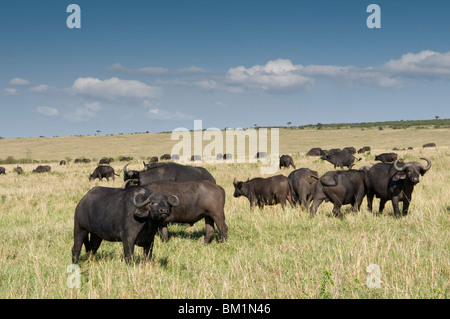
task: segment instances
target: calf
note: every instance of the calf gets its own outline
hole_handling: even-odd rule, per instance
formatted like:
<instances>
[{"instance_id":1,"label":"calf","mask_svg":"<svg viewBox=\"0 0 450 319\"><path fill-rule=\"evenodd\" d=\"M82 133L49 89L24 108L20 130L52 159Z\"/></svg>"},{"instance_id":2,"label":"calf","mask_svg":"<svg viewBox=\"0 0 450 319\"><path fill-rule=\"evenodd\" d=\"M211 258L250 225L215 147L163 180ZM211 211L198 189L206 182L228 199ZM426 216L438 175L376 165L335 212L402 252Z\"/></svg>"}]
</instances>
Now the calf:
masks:
<instances>
[{"instance_id":1,"label":"calf","mask_svg":"<svg viewBox=\"0 0 450 319\"><path fill-rule=\"evenodd\" d=\"M282 155L280 158L279 168L281 169L283 167L289 168L289 166L292 166L295 170L295 166L292 157L289 155Z\"/></svg>"}]
</instances>

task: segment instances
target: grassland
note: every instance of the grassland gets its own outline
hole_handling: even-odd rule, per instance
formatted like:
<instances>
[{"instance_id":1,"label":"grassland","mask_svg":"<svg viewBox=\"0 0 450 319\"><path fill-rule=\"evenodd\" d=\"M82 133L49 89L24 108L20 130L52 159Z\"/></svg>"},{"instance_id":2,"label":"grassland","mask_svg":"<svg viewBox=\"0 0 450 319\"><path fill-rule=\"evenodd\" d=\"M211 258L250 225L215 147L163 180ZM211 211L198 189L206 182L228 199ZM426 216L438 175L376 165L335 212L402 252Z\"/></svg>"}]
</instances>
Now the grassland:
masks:
<instances>
[{"instance_id":1,"label":"grassland","mask_svg":"<svg viewBox=\"0 0 450 319\"><path fill-rule=\"evenodd\" d=\"M399 155L409 161L425 156L431 159L433 166L416 187L408 216L401 219L393 218L392 205L387 205L384 214L368 213L365 199L361 211L354 215L346 205L343 211L346 216L343 221L332 217L330 203L323 203L316 216L311 219L306 211L298 208L267 207L250 211L248 201L243 198L233 198L233 178L244 179L261 176L259 163L231 164L203 164L226 191L225 213L229 230L227 243L223 244L216 239L208 246L203 245L204 223L200 222L191 227L180 225L169 225L170 240L167 244L156 238L153 262L144 262L141 249L135 250L136 262L128 265L124 262L121 244L104 242L95 257L81 260L81 288L69 288L67 284L73 239L73 216L75 207L84 194L95 185L120 187L123 180L89 182L88 177L97 164L73 164L73 158L84 157L96 160L105 157L133 156L132 167L140 170L143 160L169 152L175 143L168 133L158 134L9 139L0 139L0 159L15 158L14 164L3 164L8 174L0 176L0 298L449 298L450 260L450 214L450 128L397 129L373 127L332 130L302 129L280 129L280 153L292 154L297 168L308 167L322 174L332 169L332 165L317 158L305 157L306 151L315 146L324 148L371 145L372 152L363 156L357 167L371 164L376 153L412 146L414 150L398 151ZM381 288L369 288L367 267L371 264L380 266ZM38 162L51 163L52 173L32 174ZM12 172L19 159L25 160L23 176ZM123 163L117 161L111 164L122 175ZM426 142L436 142L437 148L421 148ZM72 159L67 166L56 165L62 159ZM284 169L279 172L287 176L293 169Z\"/></svg>"}]
</instances>

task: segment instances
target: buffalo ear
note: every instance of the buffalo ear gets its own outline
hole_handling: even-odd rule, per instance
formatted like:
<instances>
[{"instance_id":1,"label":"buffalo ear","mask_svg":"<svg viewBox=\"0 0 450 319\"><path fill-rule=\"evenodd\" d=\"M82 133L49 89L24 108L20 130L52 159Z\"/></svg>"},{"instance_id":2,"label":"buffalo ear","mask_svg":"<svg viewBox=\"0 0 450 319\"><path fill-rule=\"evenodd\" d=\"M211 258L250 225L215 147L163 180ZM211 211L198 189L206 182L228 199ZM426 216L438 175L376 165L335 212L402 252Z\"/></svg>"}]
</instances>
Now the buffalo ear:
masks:
<instances>
[{"instance_id":1,"label":"buffalo ear","mask_svg":"<svg viewBox=\"0 0 450 319\"><path fill-rule=\"evenodd\" d=\"M406 173L402 171L400 171L398 172L394 175L392 179L393 181L397 181L401 179L406 179Z\"/></svg>"}]
</instances>

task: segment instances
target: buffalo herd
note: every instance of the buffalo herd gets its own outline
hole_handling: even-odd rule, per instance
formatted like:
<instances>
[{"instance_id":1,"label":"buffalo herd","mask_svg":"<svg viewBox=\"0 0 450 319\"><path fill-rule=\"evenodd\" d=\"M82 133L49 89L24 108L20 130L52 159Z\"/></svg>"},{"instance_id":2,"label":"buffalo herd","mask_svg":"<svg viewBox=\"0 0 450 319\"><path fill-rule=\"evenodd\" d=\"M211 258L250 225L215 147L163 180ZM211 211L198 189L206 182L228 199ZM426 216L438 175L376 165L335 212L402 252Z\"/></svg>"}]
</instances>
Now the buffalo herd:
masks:
<instances>
[{"instance_id":1,"label":"buffalo herd","mask_svg":"<svg viewBox=\"0 0 450 319\"><path fill-rule=\"evenodd\" d=\"M225 221L225 191L206 168L199 166L192 166L171 162L158 162L158 156L152 158L149 163L143 162L144 170L133 170L128 168L130 162L123 167L124 184L118 188L96 186L87 192L76 207L74 218L74 242L72 250L72 263L78 263L83 244L87 255L95 253L103 240L122 242L125 260L128 262L133 258L134 246L142 246L147 259L151 259L155 235L159 229L163 242L169 241L169 223L193 224L203 219L205 223L204 244L210 243L217 227L222 242L227 241L228 227ZM299 206L309 211L310 218L314 216L323 201L333 203L332 215L341 218L345 217L340 209L344 205L351 205L353 212L358 212L365 196L371 212L374 196L380 199L378 212L382 212L387 201L391 201L395 218L407 215L413 191L419 180L432 166L431 160L422 156L421 161L404 162L396 153L385 153L377 154L374 159L381 162L355 169L352 167L361 159L354 156L370 151L371 147L367 146L357 150L353 147L338 148L326 150L316 147L307 152L306 156L317 156L333 165L336 170L327 172L320 176L318 172L307 168L296 168L293 159L290 155L284 154L280 157L279 168L293 168L288 177L280 174L264 178L260 177L239 181L236 176L233 181L235 199L242 196L249 201L251 212L257 205L260 209L267 205L280 205L284 209L288 203L292 208ZM88 180L114 178L119 176L109 164L115 160L111 158L102 158ZM50 165L39 165L33 172L38 173L51 172ZM176 158L174 155L164 154L159 159L168 160ZM89 159L76 159L74 163L89 163ZM267 157L267 153L258 153L255 158ZM18 165L14 170L20 175L23 171ZM221 159L231 158L231 154L220 155ZM5 167L0 167L0 174L6 174ZM403 205L401 213L399 206L400 201ZM192 160L202 160L194 156Z\"/></svg>"}]
</instances>

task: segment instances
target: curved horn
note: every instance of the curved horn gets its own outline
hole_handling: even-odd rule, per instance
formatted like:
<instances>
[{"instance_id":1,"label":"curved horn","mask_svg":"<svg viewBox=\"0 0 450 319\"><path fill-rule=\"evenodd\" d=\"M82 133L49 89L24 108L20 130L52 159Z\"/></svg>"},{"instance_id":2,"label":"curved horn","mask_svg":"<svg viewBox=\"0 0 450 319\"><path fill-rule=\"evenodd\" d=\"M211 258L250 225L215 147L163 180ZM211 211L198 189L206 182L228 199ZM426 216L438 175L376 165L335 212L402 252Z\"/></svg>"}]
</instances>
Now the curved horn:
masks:
<instances>
[{"instance_id":1,"label":"curved horn","mask_svg":"<svg viewBox=\"0 0 450 319\"><path fill-rule=\"evenodd\" d=\"M125 164L123 171L124 171L124 176L128 176L128 172L127 167L130 163L126 163L128 164Z\"/></svg>"},{"instance_id":2,"label":"curved horn","mask_svg":"<svg viewBox=\"0 0 450 319\"><path fill-rule=\"evenodd\" d=\"M233 181L233 184L236 185L237 184L236 180L236 176Z\"/></svg>"},{"instance_id":3,"label":"curved horn","mask_svg":"<svg viewBox=\"0 0 450 319\"><path fill-rule=\"evenodd\" d=\"M400 171L401 171L405 170L406 166L406 163L403 167L399 167L398 164L398 162L401 160L398 159L394 161L393 165L395 169L395 170Z\"/></svg>"},{"instance_id":4,"label":"curved horn","mask_svg":"<svg viewBox=\"0 0 450 319\"><path fill-rule=\"evenodd\" d=\"M176 201L174 202L168 201L168 203L171 207L175 207L179 206L180 202L178 197L176 195L172 194L170 195L174 197Z\"/></svg>"},{"instance_id":5,"label":"curved horn","mask_svg":"<svg viewBox=\"0 0 450 319\"><path fill-rule=\"evenodd\" d=\"M424 171L428 171L431 167L431 161L427 158L419 158L426 161L427 161L427 166L425 167L424 168L422 164L419 164Z\"/></svg>"},{"instance_id":6,"label":"curved horn","mask_svg":"<svg viewBox=\"0 0 450 319\"><path fill-rule=\"evenodd\" d=\"M144 188L143 187L140 191L135 194L133 201L134 205L139 208L143 207L150 203L151 199L150 198L152 193L148 190ZM148 196L146 199L141 202L137 200L138 195L141 195Z\"/></svg>"},{"instance_id":7,"label":"curved horn","mask_svg":"<svg viewBox=\"0 0 450 319\"><path fill-rule=\"evenodd\" d=\"M132 184L138 185L139 183L140 182L136 179L130 179L126 180L123 184L121 188L124 189L129 187L130 185L130 184L134 183Z\"/></svg>"}]
</instances>

